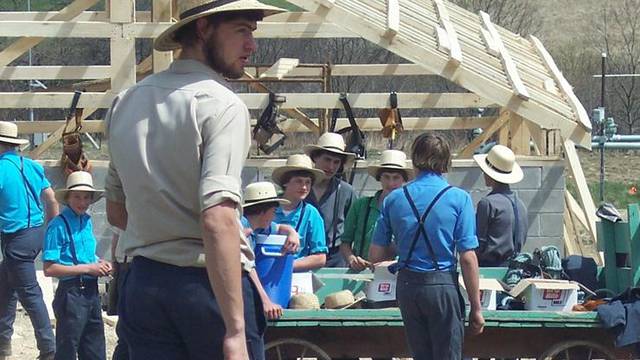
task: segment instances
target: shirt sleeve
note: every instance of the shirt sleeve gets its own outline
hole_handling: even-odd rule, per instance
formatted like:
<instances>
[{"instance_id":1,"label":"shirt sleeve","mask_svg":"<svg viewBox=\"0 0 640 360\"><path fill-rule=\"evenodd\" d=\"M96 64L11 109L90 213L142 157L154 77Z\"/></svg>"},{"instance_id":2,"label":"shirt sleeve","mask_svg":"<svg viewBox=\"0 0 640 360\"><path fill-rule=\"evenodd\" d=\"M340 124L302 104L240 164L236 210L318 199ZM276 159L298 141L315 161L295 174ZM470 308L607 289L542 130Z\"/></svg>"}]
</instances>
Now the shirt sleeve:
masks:
<instances>
[{"instance_id":1,"label":"shirt sleeve","mask_svg":"<svg viewBox=\"0 0 640 360\"><path fill-rule=\"evenodd\" d=\"M375 228L372 239L372 244L375 245L385 247L390 246L392 241L392 234L393 236L390 220L390 209L392 206L390 200L391 195L384 199L382 208L379 216L376 222Z\"/></svg>"},{"instance_id":2,"label":"shirt sleeve","mask_svg":"<svg viewBox=\"0 0 640 360\"><path fill-rule=\"evenodd\" d=\"M486 198L482 198L479 202L477 206L476 217L476 231L479 244L478 249L479 254L485 251L487 245L488 229L489 229L490 205Z\"/></svg>"},{"instance_id":3,"label":"shirt sleeve","mask_svg":"<svg viewBox=\"0 0 640 360\"><path fill-rule=\"evenodd\" d=\"M250 147L249 116L247 108L239 99L233 102L221 111L219 101L208 97L196 97L196 119L202 119L201 125L202 153L202 166L199 193L202 211L228 200L234 201L239 207L241 203L241 172Z\"/></svg>"},{"instance_id":4,"label":"shirt sleeve","mask_svg":"<svg viewBox=\"0 0 640 360\"><path fill-rule=\"evenodd\" d=\"M476 234L476 221L473 207L470 196L464 191L462 201L461 200L462 205L459 212L459 216L454 231L454 237L458 252L462 252L478 248L478 240Z\"/></svg>"},{"instance_id":5,"label":"shirt sleeve","mask_svg":"<svg viewBox=\"0 0 640 360\"><path fill-rule=\"evenodd\" d=\"M36 172L40 178L41 180L41 184L40 191L44 190L51 187L51 185L49 181L46 177L45 172L43 166L38 163L34 163L34 167Z\"/></svg>"},{"instance_id":6,"label":"shirt sleeve","mask_svg":"<svg viewBox=\"0 0 640 360\"><path fill-rule=\"evenodd\" d=\"M354 241L357 224L358 216L361 211L360 201L355 201L351 207L350 207L345 219L344 226L344 230L341 239L342 243L351 243Z\"/></svg>"},{"instance_id":7,"label":"shirt sleeve","mask_svg":"<svg viewBox=\"0 0 640 360\"><path fill-rule=\"evenodd\" d=\"M311 205L305 205L308 206L307 211L309 214L309 225L307 229L306 237L308 240L309 250L310 248L309 254L328 253L328 249L326 245L325 228L324 221L318 212L314 209L316 211L310 211Z\"/></svg>"},{"instance_id":8,"label":"shirt sleeve","mask_svg":"<svg viewBox=\"0 0 640 360\"><path fill-rule=\"evenodd\" d=\"M124 204L126 199L122 185L122 183L114 164L110 160L105 181L105 197L109 200L117 203Z\"/></svg>"},{"instance_id":9,"label":"shirt sleeve","mask_svg":"<svg viewBox=\"0 0 640 360\"><path fill-rule=\"evenodd\" d=\"M62 225L57 221L52 221L49 225L47 229L43 245L42 260L43 261L59 263L62 246L66 238L66 234L64 230Z\"/></svg>"}]
</instances>

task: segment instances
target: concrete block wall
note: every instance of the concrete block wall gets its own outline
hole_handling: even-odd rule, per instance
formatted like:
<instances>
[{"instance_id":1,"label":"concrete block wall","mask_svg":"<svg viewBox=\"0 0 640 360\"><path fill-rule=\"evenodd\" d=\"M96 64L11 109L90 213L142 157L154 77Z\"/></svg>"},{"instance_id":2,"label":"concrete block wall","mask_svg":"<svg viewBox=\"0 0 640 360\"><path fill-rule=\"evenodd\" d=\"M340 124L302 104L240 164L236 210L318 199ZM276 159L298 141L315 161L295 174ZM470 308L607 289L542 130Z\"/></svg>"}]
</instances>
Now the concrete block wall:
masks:
<instances>
[{"instance_id":1,"label":"concrete block wall","mask_svg":"<svg viewBox=\"0 0 640 360\"><path fill-rule=\"evenodd\" d=\"M524 251L532 251L537 247L545 245L556 245L563 253L563 221L565 181L563 175L565 164L561 161L537 161L523 162L524 180L513 188L524 202L528 209L529 224L527 244ZM455 161L451 172L447 176L450 183L469 191L475 204L490 190L485 186L483 176L479 168L474 167L471 161ZM90 210L93 218L94 232L98 241L98 256L108 258L112 234L106 219L105 200L99 200ZM355 176L353 185L361 196L371 195L379 189L379 183L368 175L365 168L358 168ZM273 168L260 168L247 166L242 173L243 184L259 181L269 180ZM62 176L58 167L45 161L45 169L48 177L55 189L64 186ZM106 163L95 161L93 173L96 188L103 189L106 170Z\"/></svg>"}]
</instances>

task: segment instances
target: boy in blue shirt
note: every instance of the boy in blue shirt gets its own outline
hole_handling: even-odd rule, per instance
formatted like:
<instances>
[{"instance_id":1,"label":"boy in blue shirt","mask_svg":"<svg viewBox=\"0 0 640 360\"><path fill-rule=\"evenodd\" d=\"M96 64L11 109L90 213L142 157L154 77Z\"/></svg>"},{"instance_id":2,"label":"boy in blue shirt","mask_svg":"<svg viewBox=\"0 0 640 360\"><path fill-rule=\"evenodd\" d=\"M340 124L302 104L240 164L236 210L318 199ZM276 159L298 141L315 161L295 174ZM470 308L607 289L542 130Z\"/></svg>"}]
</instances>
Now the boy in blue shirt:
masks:
<instances>
[{"instance_id":1,"label":"boy in blue shirt","mask_svg":"<svg viewBox=\"0 0 640 360\"><path fill-rule=\"evenodd\" d=\"M300 249L296 255L296 259L294 263L294 272L301 272L318 269L325 265L328 251L325 234L325 224L319 211L312 205L305 201L310 192L314 182L324 178L324 173L320 170L314 168L311 160L307 155L298 154L289 156L285 166L277 168L272 172L272 180L284 189L283 198L289 201L289 204L282 205L276 209L274 222L281 224L287 224L294 227L300 238Z\"/></svg>"},{"instance_id":2,"label":"boy in blue shirt","mask_svg":"<svg viewBox=\"0 0 640 360\"><path fill-rule=\"evenodd\" d=\"M63 360L88 359L105 360L106 354L104 328L97 279L101 276L107 276L111 271L111 264L98 258L95 254L96 248L96 240L93 234L91 218L86 212L90 205L100 199L102 192L94 189L91 174L79 171L69 175L66 188L55 192L58 201L68 206L54 219L48 225L43 252L44 271L46 276L57 277L59 281L53 303L56 320L56 344L57 350L55 359Z\"/></svg>"}]
</instances>

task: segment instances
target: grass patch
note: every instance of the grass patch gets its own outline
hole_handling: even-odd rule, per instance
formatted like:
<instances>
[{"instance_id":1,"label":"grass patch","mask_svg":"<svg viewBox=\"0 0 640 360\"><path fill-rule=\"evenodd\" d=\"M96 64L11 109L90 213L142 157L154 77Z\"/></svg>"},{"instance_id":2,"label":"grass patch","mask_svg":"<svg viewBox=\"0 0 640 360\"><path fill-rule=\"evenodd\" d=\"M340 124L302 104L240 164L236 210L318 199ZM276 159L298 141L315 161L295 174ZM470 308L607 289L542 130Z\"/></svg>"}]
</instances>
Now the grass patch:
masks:
<instances>
[{"instance_id":1,"label":"grass patch","mask_svg":"<svg viewBox=\"0 0 640 360\"><path fill-rule=\"evenodd\" d=\"M630 193L630 189L634 186L640 190L640 184L636 183L626 183L609 181L605 181L605 188L604 195L605 201L613 204L618 210L626 210L629 203L630 204L640 202L640 192L634 194ZM599 194L599 182L591 183L588 184L591 193L596 206L600 205ZM577 198L576 186L571 182L567 182L567 189L573 196Z\"/></svg>"}]
</instances>

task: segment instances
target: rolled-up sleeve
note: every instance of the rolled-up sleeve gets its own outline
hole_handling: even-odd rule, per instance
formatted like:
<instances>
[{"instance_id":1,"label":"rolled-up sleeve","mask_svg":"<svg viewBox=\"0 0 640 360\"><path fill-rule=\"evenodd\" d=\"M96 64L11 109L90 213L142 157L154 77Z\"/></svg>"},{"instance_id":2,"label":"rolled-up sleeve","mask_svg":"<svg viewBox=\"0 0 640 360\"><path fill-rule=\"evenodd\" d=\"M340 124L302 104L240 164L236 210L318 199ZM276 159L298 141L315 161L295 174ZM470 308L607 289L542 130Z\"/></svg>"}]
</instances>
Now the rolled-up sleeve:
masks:
<instances>
[{"instance_id":1,"label":"rolled-up sleeve","mask_svg":"<svg viewBox=\"0 0 640 360\"><path fill-rule=\"evenodd\" d=\"M196 97L196 118L201 119L202 159L202 167L199 191L201 209L202 211L228 200L233 201L240 208L241 200L241 172L248 153L250 144L249 121L249 114L245 105L238 99L219 112L219 101L207 97Z\"/></svg>"},{"instance_id":2,"label":"rolled-up sleeve","mask_svg":"<svg viewBox=\"0 0 640 360\"><path fill-rule=\"evenodd\" d=\"M43 245L42 256L42 261L51 262L60 262L60 256L61 252L62 244L66 238L66 235L62 225L57 221L53 221L49 225L47 229Z\"/></svg>"},{"instance_id":3,"label":"rolled-up sleeve","mask_svg":"<svg viewBox=\"0 0 640 360\"><path fill-rule=\"evenodd\" d=\"M113 162L109 162L107 173L105 180L105 197L109 200L118 203L125 203L126 199L125 193L124 193L121 180L115 167Z\"/></svg>"},{"instance_id":4,"label":"rolled-up sleeve","mask_svg":"<svg viewBox=\"0 0 640 360\"><path fill-rule=\"evenodd\" d=\"M459 215L453 234L457 249L460 252L476 249L478 246L478 240L476 234L475 214L470 196L464 192L463 197L462 205L459 211Z\"/></svg>"}]
</instances>

